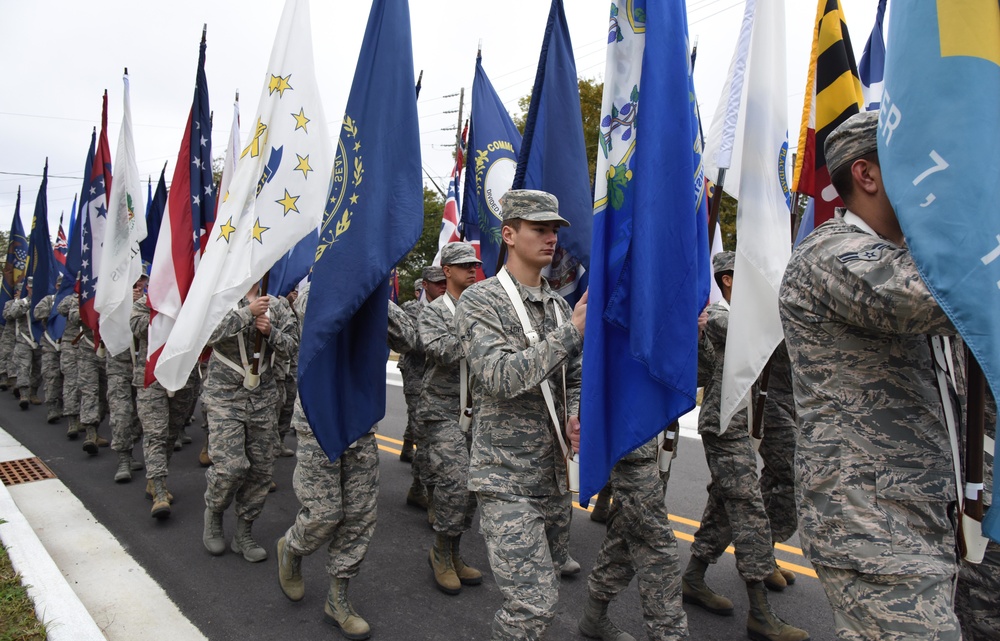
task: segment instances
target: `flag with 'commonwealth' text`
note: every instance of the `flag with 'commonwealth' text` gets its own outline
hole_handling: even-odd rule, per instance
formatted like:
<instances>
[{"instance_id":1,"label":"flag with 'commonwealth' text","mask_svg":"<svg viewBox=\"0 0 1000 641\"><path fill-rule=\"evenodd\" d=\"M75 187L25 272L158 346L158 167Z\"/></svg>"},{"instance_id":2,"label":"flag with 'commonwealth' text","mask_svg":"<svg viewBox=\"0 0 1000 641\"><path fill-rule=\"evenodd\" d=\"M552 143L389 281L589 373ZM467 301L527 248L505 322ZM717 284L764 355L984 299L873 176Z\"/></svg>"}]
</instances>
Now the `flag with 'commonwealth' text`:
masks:
<instances>
[{"instance_id":1,"label":"flag with 'commonwealth' text","mask_svg":"<svg viewBox=\"0 0 1000 641\"><path fill-rule=\"evenodd\" d=\"M1000 259L1000 183L996 176L1000 161L1000 110L1000 5L993 0L972 0L965 2L927 2L895 0L891 22L879 126L878 152L884 184L920 274L976 358L996 399L1000 396ZM1000 484L993 482L992 506L983 522L982 533L1000 542Z\"/></svg>"},{"instance_id":2,"label":"flag with 'commonwealth' text","mask_svg":"<svg viewBox=\"0 0 1000 641\"><path fill-rule=\"evenodd\" d=\"M213 231L204 237L206 248L178 316L154 368L155 379L169 391L182 388L215 327L284 254L319 225L330 182L332 151L315 75L308 0L287 0L279 22L261 94L250 132L225 199L219 207Z\"/></svg>"},{"instance_id":3,"label":"flag with 'commonwealth' text","mask_svg":"<svg viewBox=\"0 0 1000 641\"><path fill-rule=\"evenodd\" d=\"M386 399L385 372L391 270L419 240L423 225L423 193L408 0L373 0L339 138L333 174L312 275L312 283L303 322L298 375L299 398L311 429L330 460L334 460L384 416Z\"/></svg>"}]
</instances>

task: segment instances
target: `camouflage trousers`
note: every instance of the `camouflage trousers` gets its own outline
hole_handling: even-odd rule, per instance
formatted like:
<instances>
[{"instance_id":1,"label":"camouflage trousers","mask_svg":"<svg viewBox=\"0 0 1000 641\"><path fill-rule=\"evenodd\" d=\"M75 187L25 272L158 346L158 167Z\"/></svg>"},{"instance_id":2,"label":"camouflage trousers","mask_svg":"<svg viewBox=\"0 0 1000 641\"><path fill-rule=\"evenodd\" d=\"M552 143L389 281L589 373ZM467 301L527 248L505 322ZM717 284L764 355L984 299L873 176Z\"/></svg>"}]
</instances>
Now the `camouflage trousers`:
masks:
<instances>
[{"instance_id":1,"label":"camouflage trousers","mask_svg":"<svg viewBox=\"0 0 1000 641\"><path fill-rule=\"evenodd\" d=\"M670 525L664 499L666 483L657 466L657 447L655 439L620 461L612 470L610 479L613 500L607 523L607 532L588 580L590 596L600 601L609 602L626 589L634 576L638 576L638 586L647 636L652 641L672 641L688 638L687 618L682 605L681 578L676 540Z\"/></svg>"},{"instance_id":2,"label":"camouflage trousers","mask_svg":"<svg viewBox=\"0 0 1000 641\"><path fill-rule=\"evenodd\" d=\"M79 348L68 340L63 342L60 352L60 367L62 371L62 393L63 411L65 416L78 416L80 407L80 396L78 384L78 356Z\"/></svg>"},{"instance_id":3,"label":"camouflage trousers","mask_svg":"<svg viewBox=\"0 0 1000 641\"><path fill-rule=\"evenodd\" d=\"M760 491L756 457L747 432L743 430L730 430L721 436L708 433L702 434L702 441L712 481L708 484L708 499L699 529L694 536L691 553L703 561L714 564L730 544L734 546L738 572L745 582L761 581L774 571L775 565L770 528Z\"/></svg>"},{"instance_id":4,"label":"camouflage trousers","mask_svg":"<svg viewBox=\"0 0 1000 641\"><path fill-rule=\"evenodd\" d=\"M955 609L965 641L989 641L1000 639L1000 545L990 541L983 563L977 565L963 562L960 567L955 600Z\"/></svg>"},{"instance_id":5,"label":"camouflage trousers","mask_svg":"<svg viewBox=\"0 0 1000 641\"><path fill-rule=\"evenodd\" d=\"M404 439L410 439L416 446L411 466L411 470L414 481L425 486L435 486L435 480L428 462L428 452L425 423L416 418L416 409L420 398L419 394L405 394L407 409L407 426L404 435Z\"/></svg>"},{"instance_id":6,"label":"camouflage trousers","mask_svg":"<svg viewBox=\"0 0 1000 641\"><path fill-rule=\"evenodd\" d=\"M15 341L15 323L9 320L4 326L0 335L0 377L12 377L16 376L16 370L14 366L12 358Z\"/></svg>"},{"instance_id":7,"label":"camouflage trousers","mask_svg":"<svg viewBox=\"0 0 1000 641\"><path fill-rule=\"evenodd\" d=\"M954 608L955 575L904 575L862 574L854 570L815 565L815 569L833 610L837 639L844 641L960 641L962 636Z\"/></svg>"},{"instance_id":8,"label":"camouflage trousers","mask_svg":"<svg viewBox=\"0 0 1000 641\"><path fill-rule=\"evenodd\" d=\"M794 489L794 459L798 430L794 417L788 409L770 399L765 402L763 426L764 437L761 442L759 453L764 463L760 476L760 490L765 509L771 528L773 542L785 542L796 532L798 525Z\"/></svg>"},{"instance_id":9,"label":"camouflage trousers","mask_svg":"<svg viewBox=\"0 0 1000 641\"><path fill-rule=\"evenodd\" d=\"M80 407L79 414L81 424L85 426L98 426L108 413L107 398L107 376L105 359L98 357L93 347L85 341L81 341L79 348L77 361L78 365L78 386L80 398Z\"/></svg>"},{"instance_id":10,"label":"camouflage trousers","mask_svg":"<svg viewBox=\"0 0 1000 641\"><path fill-rule=\"evenodd\" d=\"M109 355L106 362L107 382L107 402L109 407L110 423L112 435L111 448L118 452L131 452L134 446L141 439L142 429L136 410L136 391L132 384L133 376L132 360L125 361L119 360Z\"/></svg>"},{"instance_id":11,"label":"camouflage trousers","mask_svg":"<svg viewBox=\"0 0 1000 641\"><path fill-rule=\"evenodd\" d=\"M36 395L42 382L41 371L41 348L32 348L19 337L14 348L13 357L18 386L23 397L27 398L30 395Z\"/></svg>"},{"instance_id":12,"label":"camouflage trousers","mask_svg":"<svg viewBox=\"0 0 1000 641\"><path fill-rule=\"evenodd\" d=\"M169 463L173 453L174 445L185 422L190 408L194 403L193 388L186 386L170 395L157 381L148 387L136 390L137 413L142 429L143 451L147 479L167 478Z\"/></svg>"},{"instance_id":13,"label":"camouflage trousers","mask_svg":"<svg viewBox=\"0 0 1000 641\"><path fill-rule=\"evenodd\" d=\"M43 343L41 349L41 370L44 387L48 418L53 419L62 417L64 412L63 399L63 376L60 366L60 351L58 351L43 338Z\"/></svg>"},{"instance_id":14,"label":"camouflage trousers","mask_svg":"<svg viewBox=\"0 0 1000 641\"><path fill-rule=\"evenodd\" d=\"M434 506L434 531L452 537L459 536L470 529L476 508L476 497L468 488L471 441L471 430L463 431L457 421L428 421L424 424L426 435L427 462L437 481L432 499Z\"/></svg>"},{"instance_id":15,"label":"camouflage trousers","mask_svg":"<svg viewBox=\"0 0 1000 641\"><path fill-rule=\"evenodd\" d=\"M291 426L297 395L297 368L291 368L284 381L277 381L279 388L284 386L284 392L280 406L279 404L277 423L279 436L283 437L293 431Z\"/></svg>"},{"instance_id":16,"label":"camouflage trousers","mask_svg":"<svg viewBox=\"0 0 1000 641\"><path fill-rule=\"evenodd\" d=\"M378 451L375 436L371 433L364 435L349 448L335 462L331 462L310 430L297 429L298 447L296 466L293 477L293 489L301 505L294 522L285 535L288 549L298 556L308 556L326 544L328 548L327 567L329 575L334 578L350 579L356 576L365 557L376 526L379 483ZM299 404L295 412L302 412Z\"/></svg>"},{"instance_id":17,"label":"camouflage trousers","mask_svg":"<svg viewBox=\"0 0 1000 641\"><path fill-rule=\"evenodd\" d=\"M496 612L492 626L492 640L540 640L554 618L558 596L557 564L554 549L568 550L569 526L568 511L572 509L570 495L531 497L480 492L478 497L481 513L481 527L487 546L489 561L495 579L504 599L501 609Z\"/></svg>"},{"instance_id":18,"label":"camouflage trousers","mask_svg":"<svg viewBox=\"0 0 1000 641\"><path fill-rule=\"evenodd\" d=\"M213 464L206 472L207 486L205 496L206 506L214 512L223 513L235 500L237 516L249 521L256 521L263 508L273 474L276 414L275 409L276 393L258 388L257 396L240 403L223 403L213 399L208 410L209 433L208 438L208 452Z\"/></svg>"}]
</instances>

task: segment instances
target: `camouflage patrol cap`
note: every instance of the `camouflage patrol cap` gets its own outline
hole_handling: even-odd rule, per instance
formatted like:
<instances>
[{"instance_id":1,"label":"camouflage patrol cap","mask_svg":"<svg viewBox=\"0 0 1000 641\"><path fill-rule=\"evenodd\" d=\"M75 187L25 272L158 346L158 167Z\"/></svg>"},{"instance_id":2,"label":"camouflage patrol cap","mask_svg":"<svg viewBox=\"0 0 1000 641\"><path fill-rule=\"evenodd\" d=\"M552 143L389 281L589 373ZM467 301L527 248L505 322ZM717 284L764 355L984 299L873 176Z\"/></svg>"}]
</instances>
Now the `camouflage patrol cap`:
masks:
<instances>
[{"instance_id":1,"label":"camouflage patrol cap","mask_svg":"<svg viewBox=\"0 0 1000 641\"><path fill-rule=\"evenodd\" d=\"M446 280L442 268L439 266L427 266L423 268L422 275L422 280L426 283L436 283Z\"/></svg>"},{"instance_id":2,"label":"camouflage patrol cap","mask_svg":"<svg viewBox=\"0 0 1000 641\"><path fill-rule=\"evenodd\" d=\"M140 278L149 278L151 264L147 261L141 261L141 271Z\"/></svg>"},{"instance_id":3,"label":"camouflage patrol cap","mask_svg":"<svg viewBox=\"0 0 1000 641\"><path fill-rule=\"evenodd\" d=\"M571 223L558 215L558 199L550 193L538 190L509 190L500 199L503 221L518 219L539 222L556 222L568 227Z\"/></svg>"},{"instance_id":4,"label":"camouflage patrol cap","mask_svg":"<svg viewBox=\"0 0 1000 641\"><path fill-rule=\"evenodd\" d=\"M422 291L423 289L423 280L418 278L414 280L413 287L415 291Z\"/></svg>"},{"instance_id":5,"label":"camouflage patrol cap","mask_svg":"<svg viewBox=\"0 0 1000 641\"><path fill-rule=\"evenodd\" d=\"M877 150L878 111L868 111L853 115L837 127L827 138L825 144L825 154L829 173L833 174L837 169L848 163Z\"/></svg>"},{"instance_id":6,"label":"camouflage patrol cap","mask_svg":"<svg viewBox=\"0 0 1000 641\"><path fill-rule=\"evenodd\" d=\"M472 263L481 264L481 260L477 258L475 250L472 244L465 242L452 242L445 245L441 250L441 265L446 266Z\"/></svg>"},{"instance_id":7,"label":"camouflage patrol cap","mask_svg":"<svg viewBox=\"0 0 1000 641\"><path fill-rule=\"evenodd\" d=\"M32 287L33 285L33 277L29 276L25 279L26 286L28 287Z\"/></svg>"},{"instance_id":8,"label":"camouflage patrol cap","mask_svg":"<svg viewBox=\"0 0 1000 641\"><path fill-rule=\"evenodd\" d=\"M731 251L725 251L715 254L712 258L713 274L718 274L726 272L733 272L735 264L735 253Z\"/></svg>"}]
</instances>

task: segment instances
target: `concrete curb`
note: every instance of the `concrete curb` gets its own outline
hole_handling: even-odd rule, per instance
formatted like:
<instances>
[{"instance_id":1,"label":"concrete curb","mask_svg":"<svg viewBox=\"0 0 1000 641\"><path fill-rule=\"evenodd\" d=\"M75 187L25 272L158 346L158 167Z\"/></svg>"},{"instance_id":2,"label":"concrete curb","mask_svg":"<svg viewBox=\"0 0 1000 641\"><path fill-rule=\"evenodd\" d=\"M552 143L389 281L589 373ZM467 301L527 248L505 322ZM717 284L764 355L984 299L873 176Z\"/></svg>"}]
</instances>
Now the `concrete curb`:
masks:
<instances>
[{"instance_id":1,"label":"concrete curb","mask_svg":"<svg viewBox=\"0 0 1000 641\"><path fill-rule=\"evenodd\" d=\"M6 523L0 524L0 538L7 548L14 569L20 573L35 607L36 615L45 627L49 641L105 641L106 637L56 565L27 520L18 508L7 487L0 483L0 516ZM11 457L2 460L16 460Z\"/></svg>"}]
</instances>

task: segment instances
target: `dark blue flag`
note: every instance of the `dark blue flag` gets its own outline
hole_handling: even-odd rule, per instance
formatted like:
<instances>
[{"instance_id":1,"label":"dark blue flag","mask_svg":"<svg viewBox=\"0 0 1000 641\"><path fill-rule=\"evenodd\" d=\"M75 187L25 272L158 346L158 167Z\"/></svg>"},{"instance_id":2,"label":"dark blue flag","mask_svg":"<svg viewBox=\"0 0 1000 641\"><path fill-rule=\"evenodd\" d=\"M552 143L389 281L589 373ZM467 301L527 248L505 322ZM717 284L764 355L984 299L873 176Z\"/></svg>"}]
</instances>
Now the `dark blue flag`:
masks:
<instances>
[{"instance_id":1,"label":"dark blue flag","mask_svg":"<svg viewBox=\"0 0 1000 641\"><path fill-rule=\"evenodd\" d=\"M28 242L20 218L20 207L21 197L19 188L17 194L15 209L9 235L9 241L6 260L3 271L2 285L0 285L0 312L8 301L13 299L16 286L24 277L27 265L28 254ZM0 326L5 326L6 322L0 314Z\"/></svg>"},{"instance_id":2,"label":"dark blue flag","mask_svg":"<svg viewBox=\"0 0 1000 641\"><path fill-rule=\"evenodd\" d=\"M87 215L91 180L91 172L95 153L97 133L94 129L85 165L83 182L79 204L74 210L71 218L67 240L67 258L63 280L56 294L54 303L48 321L48 334L55 340L60 339L65 331L66 317L58 313L57 309L59 304L65 297L76 293L77 281L81 269L82 221Z\"/></svg>"},{"instance_id":3,"label":"dark blue flag","mask_svg":"<svg viewBox=\"0 0 1000 641\"><path fill-rule=\"evenodd\" d=\"M42 321L35 319L33 311L41 300L54 292L57 271L48 224L47 195L47 179L48 163L46 159L41 185L37 196L28 248L29 257L28 266L28 275L32 280L31 306L29 313L31 331L34 342L39 342L45 329Z\"/></svg>"},{"instance_id":4,"label":"dark blue flag","mask_svg":"<svg viewBox=\"0 0 1000 641\"><path fill-rule=\"evenodd\" d=\"M698 316L709 295L707 219L696 100L690 70L685 1L637 2L613 6L598 164L587 326L584 342L581 402L581 503L585 503L604 486L615 463L628 452L645 443L695 406L697 382ZM628 115L641 113L641 127Z\"/></svg>"},{"instance_id":5,"label":"dark blue flag","mask_svg":"<svg viewBox=\"0 0 1000 641\"><path fill-rule=\"evenodd\" d=\"M372 6L337 147L328 206L320 232L308 304L304 319L298 379L300 400L311 427L324 451L333 460L384 416L388 317L389 273L419 239L423 223L423 199L417 110L415 97L409 12L407 0L375 0Z\"/></svg>"},{"instance_id":6,"label":"dark blue flag","mask_svg":"<svg viewBox=\"0 0 1000 641\"><path fill-rule=\"evenodd\" d=\"M573 305L586 290L591 249L593 209L587 150L585 146L576 67L562 0L553 0L545 33L512 189L536 189L550 192L558 198L560 215L571 223L570 227L559 231L558 250L546 275L549 284Z\"/></svg>"},{"instance_id":7,"label":"dark blue flag","mask_svg":"<svg viewBox=\"0 0 1000 641\"><path fill-rule=\"evenodd\" d=\"M296 245L277 261L270 271L268 293L275 296L287 296L308 274L313 265L318 244L318 233L310 233L301 239Z\"/></svg>"},{"instance_id":8,"label":"dark blue flag","mask_svg":"<svg viewBox=\"0 0 1000 641\"><path fill-rule=\"evenodd\" d=\"M472 93L472 103L468 142L466 184L462 215L465 239L471 242L479 240L483 271L487 277L494 277L501 246L501 210L499 200L510 188L516 171L521 142L521 136L488 78L482 66L482 58L478 55Z\"/></svg>"},{"instance_id":9,"label":"dark blue flag","mask_svg":"<svg viewBox=\"0 0 1000 641\"><path fill-rule=\"evenodd\" d=\"M880 108L884 82L885 54L886 56L883 31L883 22L887 4L887 0L879 0L875 24L866 45L858 67L866 108L869 112Z\"/></svg>"},{"instance_id":10,"label":"dark blue flag","mask_svg":"<svg viewBox=\"0 0 1000 641\"><path fill-rule=\"evenodd\" d=\"M165 165L160 176L155 193L150 195L147 207L146 217L147 235L145 239L140 242L140 251L142 260L147 263L153 263L156 245L167 201L167 190L165 182Z\"/></svg>"}]
</instances>

